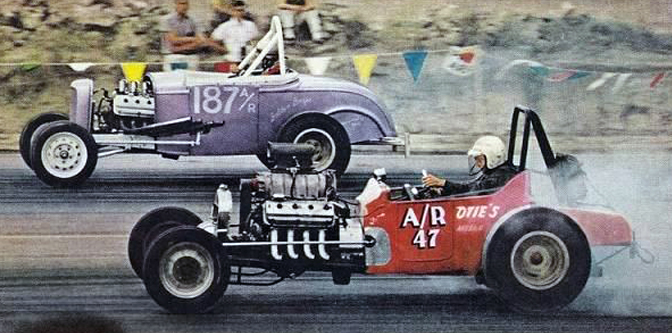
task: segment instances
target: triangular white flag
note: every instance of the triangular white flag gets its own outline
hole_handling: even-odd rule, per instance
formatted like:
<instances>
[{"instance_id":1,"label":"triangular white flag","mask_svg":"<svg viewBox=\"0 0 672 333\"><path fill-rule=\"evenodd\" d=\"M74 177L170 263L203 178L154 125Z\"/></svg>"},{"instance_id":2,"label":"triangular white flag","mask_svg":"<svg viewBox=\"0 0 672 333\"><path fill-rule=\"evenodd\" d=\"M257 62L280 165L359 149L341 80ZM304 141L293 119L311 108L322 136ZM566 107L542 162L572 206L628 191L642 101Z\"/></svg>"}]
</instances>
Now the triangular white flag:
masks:
<instances>
[{"instance_id":1,"label":"triangular white flag","mask_svg":"<svg viewBox=\"0 0 672 333\"><path fill-rule=\"evenodd\" d=\"M313 57L311 58L305 58L305 62L311 74L318 76L323 75L326 71L332 58L330 57Z\"/></svg>"},{"instance_id":2,"label":"triangular white flag","mask_svg":"<svg viewBox=\"0 0 672 333\"><path fill-rule=\"evenodd\" d=\"M94 65L93 63L83 63L79 62L81 63L70 63L69 66L72 69L77 72L82 72L86 70L90 67Z\"/></svg>"},{"instance_id":3,"label":"triangular white flag","mask_svg":"<svg viewBox=\"0 0 672 333\"><path fill-rule=\"evenodd\" d=\"M612 89L612 93L615 93L619 91L625 84L627 80L632 74L631 73L628 73L624 74L619 74L619 75L613 88Z\"/></svg>"},{"instance_id":4,"label":"triangular white flag","mask_svg":"<svg viewBox=\"0 0 672 333\"><path fill-rule=\"evenodd\" d=\"M609 79L617 75L615 74L617 73L604 73L601 77L593 82L587 87L587 91L592 91L600 87L606 83Z\"/></svg>"}]
</instances>

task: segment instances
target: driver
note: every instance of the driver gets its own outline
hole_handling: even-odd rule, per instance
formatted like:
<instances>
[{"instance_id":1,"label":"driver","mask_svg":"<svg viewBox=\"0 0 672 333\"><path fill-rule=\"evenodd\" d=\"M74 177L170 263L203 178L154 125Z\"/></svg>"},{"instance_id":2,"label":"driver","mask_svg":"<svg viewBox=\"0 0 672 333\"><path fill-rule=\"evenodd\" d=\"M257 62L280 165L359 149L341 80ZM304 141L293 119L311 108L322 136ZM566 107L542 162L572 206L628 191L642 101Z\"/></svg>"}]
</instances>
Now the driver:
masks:
<instances>
[{"instance_id":1,"label":"driver","mask_svg":"<svg viewBox=\"0 0 672 333\"><path fill-rule=\"evenodd\" d=\"M483 136L476 141L471 149L467 153L469 161L469 172L470 176L474 176L479 175L476 179L466 183L458 183L449 181L430 174L423 177L422 181L425 186L430 187L437 188L439 193L443 195L451 195L469 192L496 188L505 185L507 181L513 177L517 172L514 167L507 163L507 153L503 141L499 138L495 136Z\"/></svg>"}]
</instances>

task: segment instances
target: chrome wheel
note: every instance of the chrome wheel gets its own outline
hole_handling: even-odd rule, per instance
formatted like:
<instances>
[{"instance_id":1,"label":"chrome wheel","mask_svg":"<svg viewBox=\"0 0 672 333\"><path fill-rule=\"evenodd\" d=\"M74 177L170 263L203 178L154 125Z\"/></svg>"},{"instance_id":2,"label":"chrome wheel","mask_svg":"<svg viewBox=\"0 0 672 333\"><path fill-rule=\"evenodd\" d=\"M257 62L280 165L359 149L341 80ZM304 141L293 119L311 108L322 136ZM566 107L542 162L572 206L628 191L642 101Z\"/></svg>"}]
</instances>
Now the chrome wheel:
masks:
<instances>
[{"instance_id":1,"label":"chrome wheel","mask_svg":"<svg viewBox=\"0 0 672 333\"><path fill-rule=\"evenodd\" d=\"M162 255L159 265L159 277L162 284L167 291L174 296L184 299L192 299L200 296L209 289L215 278L215 267L214 260L209 251L199 244L190 242L182 242L172 246Z\"/></svg>"},{"instance_id":2,"label":"chrome wheel","mask_svg":"<svg viewBox=\"0 0 672 333\"><path fill-rule=\"evenodd\" d=\"M518 282L528 288L535 290L544 290L552 288L560 282L567 275L570 265L569 253L566 245L560 238L550 232L542 231L535 231L524 235L515 244L511 253L510 264L514 275Z\"/></svg>"},{"instance_id":3,"label":"chrome wheel","mask_svg":"<svg viewBox=\"0 0 672 333\"><path fill-rule=\"evenodd\" d=\"M60 132L54 134L48 138L42 147L41 152L41 159L44 167L47 172L52 175L59 178L70 178L76 176L81 173L86 166L87 161L89 157L85 143L80 137L73 133L69 132Z\"/></svg>"},{"instance_id":4,"label":"chrome wheel","mask_svg":"<svg viewBox=\"0 0 672 333\"><path fill-rule=\"evenodd\" d=\"M304 143L309 144L315 147L315 152L312 157L313 164L313 168L319 171L327 169L333 162L336 156L336 145L331 135L322 129L310 128L299 133L295 138L293 143Z\"/></svg>"}]
</instances>

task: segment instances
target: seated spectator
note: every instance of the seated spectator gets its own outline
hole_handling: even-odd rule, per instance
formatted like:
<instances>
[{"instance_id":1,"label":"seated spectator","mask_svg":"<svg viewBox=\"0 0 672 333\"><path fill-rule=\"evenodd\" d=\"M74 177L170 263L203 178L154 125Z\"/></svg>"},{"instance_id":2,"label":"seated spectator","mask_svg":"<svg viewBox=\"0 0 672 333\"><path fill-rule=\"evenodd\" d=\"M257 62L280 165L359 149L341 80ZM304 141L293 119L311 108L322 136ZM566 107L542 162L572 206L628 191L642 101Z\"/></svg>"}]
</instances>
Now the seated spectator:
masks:
<instances>
[{"instance_id":1,"label":"seated spectator","mask_svg":"<svg viewBox=\"0 0 672 333\"><path fill-rule=\"evenodd\" d=\"M290 42L296 39L295 30L295 22L300 23L304 21L307 23L311 34L311 38L314 42L321 43L324 37L322 31L321 23L315 2L315 0L279 0L278 3L279 14L283 27L283 34L285 39Z\"/></svg>"},{"instance_id":2,"label":"seated spectator","mask_svg":"<svg viewBox=\"0 0 672 333\"><path fill-rule=\"evenodd\" d=\"M211 36L215 41L221 41L229 52L226 57L227 61L236 62L241 62L245 54L245 46L252 40L259 36L259 32L255 23L245 18L246 8L245 2L241 0L233 0L231 8L231 19L219 25L213 32Z\"/></svg>"},{"instance_id":3,"label":"seated spectator","mask_svg":"<svg viewBox=\"0 0 672 333\"><path fill-rule=\"evenodd\" d=\"M218 42L204 36L199 32L195 22L187 14L189 7L189 0L174 0L175 8L175 13L167 18L164 22L162 29L164 33L163 40L163 52L175 54L192 54L205 51L215 51L219 53L226 53L226 48Z\"/></svg>"},{"instance_id":4,"label":"seated spectator","mask_svg":"<svg viewBox=\"0 0 672 333\"><path fill-rule=\"evenodd\" d=\"M236 2L235 0L213 0L212 4L214 12L214 18L212 22L212 28L213 30L223 23L229 20L232 16L233 9L234 5L231 1ZM243 16L246 20L250 21L255 22L255 17L251 13L246 11Z\"/></svg>"}]
</instances>

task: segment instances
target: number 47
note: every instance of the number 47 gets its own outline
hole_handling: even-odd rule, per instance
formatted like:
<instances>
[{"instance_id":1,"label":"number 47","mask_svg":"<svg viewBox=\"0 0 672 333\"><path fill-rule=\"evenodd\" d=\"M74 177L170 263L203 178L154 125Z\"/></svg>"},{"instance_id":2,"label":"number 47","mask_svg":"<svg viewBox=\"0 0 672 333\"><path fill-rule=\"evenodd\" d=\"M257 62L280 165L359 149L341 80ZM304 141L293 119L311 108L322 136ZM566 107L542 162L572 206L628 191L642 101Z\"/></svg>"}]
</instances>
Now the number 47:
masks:
<instances>
[{"instance_id":1,"label":"number 47","mask_svg":"<svg viewBox=\"0 0 672 333\"><path fill-rule=\"evenodd\" d=\"M421 249L430 248L436 248L436 243L437 237L441 229L434 229L428 230L426 234L424 229L419 229L414 237L412 244Z\"/></svg>"}]
</instances>

